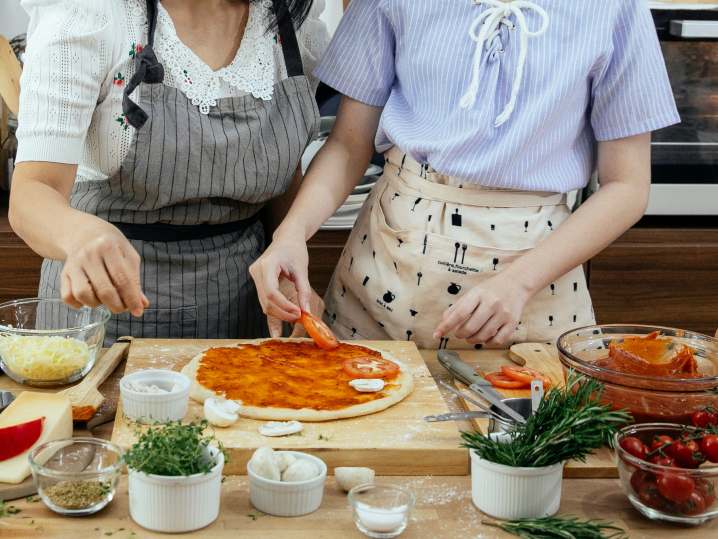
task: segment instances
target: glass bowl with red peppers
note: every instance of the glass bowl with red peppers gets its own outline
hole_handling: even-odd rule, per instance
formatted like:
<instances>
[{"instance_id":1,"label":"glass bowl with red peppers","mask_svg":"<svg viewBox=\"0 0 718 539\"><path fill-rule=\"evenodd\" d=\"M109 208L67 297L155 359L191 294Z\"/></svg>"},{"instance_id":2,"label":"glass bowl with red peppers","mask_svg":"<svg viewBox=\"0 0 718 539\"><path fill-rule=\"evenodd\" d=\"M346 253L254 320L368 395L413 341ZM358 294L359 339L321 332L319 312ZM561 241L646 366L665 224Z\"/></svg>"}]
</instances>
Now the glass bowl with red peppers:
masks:
<instances>
[{"instance_id":1,"label":"glass bowl with red peppers","mask_svg":"<svg viewBox=\"0 0 718 539\"><path fill-rule=\"evenodd\" d=\"M673 328L636 325L597 325L569 331L559 337L557 344L560 359L564 371L572 369L586 376L600 380L604 388L602 403L611 403L614 410L629 409L636 423L677 423L690 425L693 412L718 401L718 395L709 392L718 386L718 339L704 335Z\"/></svg>"},{"instance_id":2,"label":"glass bowl with red peppers","mask_svg":"<svg viewBox=\"0 0 718 539\"><path fill-rule=\"evenodd\" d=\"M617 465L622 485L631 503L644 515L651 519L694 525L701 524L718 516L718 503L715 498L718 485L718 429L715 425L716 415L709 416L705 428L659 423L634 425L626 427L616 434L614 446L617 458ZM708 409L705 414L715 414L715 410Z\"/></svg>"}]
</instances>

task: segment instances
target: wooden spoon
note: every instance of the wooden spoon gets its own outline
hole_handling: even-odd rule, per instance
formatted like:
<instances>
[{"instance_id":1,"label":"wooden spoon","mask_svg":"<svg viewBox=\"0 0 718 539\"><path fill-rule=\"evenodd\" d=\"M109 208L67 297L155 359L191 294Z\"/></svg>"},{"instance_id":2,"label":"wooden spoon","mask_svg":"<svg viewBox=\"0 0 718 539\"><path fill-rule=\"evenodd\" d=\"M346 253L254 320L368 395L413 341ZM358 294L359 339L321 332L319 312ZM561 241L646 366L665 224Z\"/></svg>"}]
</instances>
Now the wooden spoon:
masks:
<instances>
[{"instance_id":1,"label":"wooden spoon","mask_svg":"<svg viewBox=\"0 0 718 539\"><path fill-rule=\"evenodd\" d=\"M125 356L131 343L115 343L97 362L87 376L76 386L57 393L69 396L71 400L73 417L73 421L90 421L106 399L97 389L115 369Z\"/></svg>"}]
</instances>

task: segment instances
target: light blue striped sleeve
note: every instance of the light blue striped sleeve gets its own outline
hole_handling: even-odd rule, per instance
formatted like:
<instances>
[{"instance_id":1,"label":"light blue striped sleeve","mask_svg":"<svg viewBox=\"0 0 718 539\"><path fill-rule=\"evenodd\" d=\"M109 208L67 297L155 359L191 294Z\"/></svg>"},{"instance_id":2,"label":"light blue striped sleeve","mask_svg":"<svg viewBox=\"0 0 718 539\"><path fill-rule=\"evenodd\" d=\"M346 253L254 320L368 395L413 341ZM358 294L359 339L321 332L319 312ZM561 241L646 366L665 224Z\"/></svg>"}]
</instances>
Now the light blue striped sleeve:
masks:
<instances>
[{"instance_id":1,"label":"light blue striped sleeve","mask_svg":"<svg viewBox=\"0 0 718 539\"><path fill-rule=\"evenodd\" d=\"M614 21L612 38L613 50L593 81L592 92L593 103L590 119L597 141L611 140L651 131L680 122L668 76L650 11L645 0L620 0Z\"/></svg>"},{"instance_id":2,"label":"light blue striped sleeve","mask_svg":"<svg viewBox=\"0 0 718 539\"><path fill-rule=\"evenodd\" d=\"M341 20L335 34L315 71L314 75L326 84L340 92L354 99L373 106L384 106L389 97L395 78L395 37L393 28L382 7L385 0L352 0Z\"/></svg>"}]
</instances>

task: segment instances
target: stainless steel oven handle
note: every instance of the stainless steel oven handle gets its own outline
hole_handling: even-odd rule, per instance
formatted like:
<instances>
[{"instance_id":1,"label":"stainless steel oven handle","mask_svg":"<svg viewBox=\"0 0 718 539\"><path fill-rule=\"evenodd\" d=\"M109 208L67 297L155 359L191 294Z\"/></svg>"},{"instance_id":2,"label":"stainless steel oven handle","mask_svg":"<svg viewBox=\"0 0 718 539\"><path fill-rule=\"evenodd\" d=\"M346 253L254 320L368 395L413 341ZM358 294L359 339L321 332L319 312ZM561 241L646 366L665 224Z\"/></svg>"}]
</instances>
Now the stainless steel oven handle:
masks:
<instances>
[{"instance_id":1,"label":"stainless steel oven handle","mask_svg":"<svg viewBox=\"0 0 718 539\"><path fill-rule=\"evenodd\" d=\"M706 20L670 20L669 33L674 36L685 38L718 38L718 21Z\"/></svg>"}]
</instances>

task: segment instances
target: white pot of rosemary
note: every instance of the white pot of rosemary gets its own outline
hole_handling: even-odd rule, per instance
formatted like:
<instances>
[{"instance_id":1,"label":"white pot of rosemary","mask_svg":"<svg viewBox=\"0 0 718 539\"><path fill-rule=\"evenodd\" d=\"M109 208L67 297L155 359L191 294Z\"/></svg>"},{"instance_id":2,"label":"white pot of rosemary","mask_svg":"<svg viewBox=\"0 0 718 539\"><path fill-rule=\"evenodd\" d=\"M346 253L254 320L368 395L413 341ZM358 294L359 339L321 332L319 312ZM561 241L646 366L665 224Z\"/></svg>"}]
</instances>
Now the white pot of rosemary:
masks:
<instances>
[{"instance_id":1,"label":"white pot of rosemary","mask_svg":"<svg viewBox=\"0 0 718 539\"><path fill-rule=\"evenodd\" d=\"M216 440L214 434L205 435L204 430L210 427L207 419L183 425L181 421L163 423L151 426L143 433L140 427L140 422L136 422L138 440L126 454L126 461L129 471L129 493L131 517L140 525L153 531L178 533L196 530L207 526L217 518L219 511L222 471L227 454L219 443L217 448L209 444Z\"/></svg>"},{"instance_id":2,"label":"white pot of rosemary","mask_svg":"<svg viewBox=\"0 0 718 539\"><path fill-rule=\"evenodd\" d=\"M536 412L530 416L526 423L518 425L511 432L511 441L505 443L492 439L477 431L461 433L465 441L464 446L470 449L472 464L472 500L479 509L490 516L501 519L539 518L556 514L559 507L564 462L574 459L584 461L586 456L606 444L611 444L614 435L620 427L632 419L627 410L611 411L609 405L600 404L601 383L595 380L587 380L569 371L566 388L550 390Z\"/></svg>"}]
</instances>

